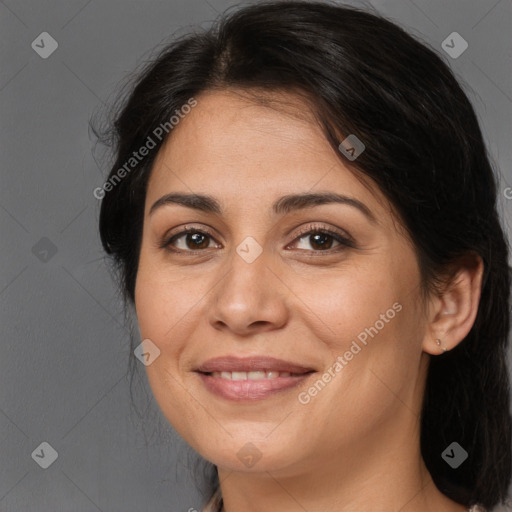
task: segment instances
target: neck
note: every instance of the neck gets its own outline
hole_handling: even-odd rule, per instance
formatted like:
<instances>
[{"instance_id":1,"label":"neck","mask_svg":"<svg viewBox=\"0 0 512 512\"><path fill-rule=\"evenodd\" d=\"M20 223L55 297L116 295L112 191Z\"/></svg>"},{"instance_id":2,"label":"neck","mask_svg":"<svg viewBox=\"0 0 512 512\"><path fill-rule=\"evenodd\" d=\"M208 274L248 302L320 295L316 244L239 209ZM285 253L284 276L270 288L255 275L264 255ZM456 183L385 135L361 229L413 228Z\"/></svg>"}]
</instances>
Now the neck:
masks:
<instances>
[{"instance_id":1,"label":"neck","mask_svg":"<svg viewBox=\"0 0 512 512\"><path fill-rule=\"evenodd\" d=\"M405 416L400 423L408 428L399 430L383 425L379 428L379 435L373 435L339 451L328 450L328 454L312 455L308 461L302 463L300 468L287 466L262 469L258 472L236 472L218 467L224 506L223 512L269 512L277 510L284 512L300 511L317 512L328 510L343 512L358 510L370 510L412 512L465 512L467 508L449 499L437 489L421 457L418 419L406 408L401 408Z\"/></svg>"}]
</instances>

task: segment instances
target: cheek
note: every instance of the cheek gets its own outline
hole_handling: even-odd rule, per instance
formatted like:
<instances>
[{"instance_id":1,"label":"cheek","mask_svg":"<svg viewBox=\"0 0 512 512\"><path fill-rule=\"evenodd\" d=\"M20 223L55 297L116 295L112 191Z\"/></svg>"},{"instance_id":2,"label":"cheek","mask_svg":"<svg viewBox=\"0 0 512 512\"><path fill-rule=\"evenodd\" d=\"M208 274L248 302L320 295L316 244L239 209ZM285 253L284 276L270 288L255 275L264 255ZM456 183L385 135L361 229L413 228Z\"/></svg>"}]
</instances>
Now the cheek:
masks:
<instances>
[{"instance_id":1,"label":"cheek","mask_svg":"<svg viewBox=\"0 0 512 512\"><path fill-rule=\"evenodd\" d=\"M373 260L373 264L354 266L348 271L339 270L316 280L314 284L302 280L297 295L302 297L308 309L314 313L306 316L311 319L310 330L324 343L330 354L325 370L337 376L331 389L360 404L362 395L378 408L382 393L390 395L386 385L398 390L406 379L411 378L411 368L417 368L417 361L421 355L422 322L419 301L419 275L409 260L395 263L382 257Z\"/></svg>"},{"instance_id":2,"label":"cheek","mask_svg":"<svg viewBox=\"0 0 512 512\"><path fill-rule=\"evenodd\" d=\"M388 317L394 317L393 304L398 301L402 292L400 282L393 278L392 269L382 263L375 265L375 258L373 264L361 265L347 269L338 269L327 272L310 280L296 280L294 291L303 304L298 303L304 312L311 311L308 315L315 324L310 327L315 330L319 338L326 342L332 350L338 354L348 350L351 341L367 328L374 325L377 320L382 330L380 316L390 309Z\"/></svg>"},{"instance_id":3,"label":"cheek","mask_svg":"<svg viewBox=\"0 0 512 512\"><path fill-rule=\"evenodd\" d=\"M135 303L137 318L142 339L149 339L160 349L160 355L149 365L145 369L150 386L157 403L169 422L182 433L187 431L187 417L200 414L200 410L194 413L194 404L187 402L187 394L183 392L179 368L180 356L185 348L190 329L193 328L192 316L193 306L197 301L195 294L188 292L190 287L170 282L168 277L154 267L145 266L143 259L141 259L135 292Z\"/></svg>"},{"instance_id":4,"label":"cheek","mask_svg":"<svg viewBox=\"0 0 512 512\"><path fill-rule=\"evenodd\" d=\"M147 263L148 259L141 255L141 259L138 272L135 291L135 304L138 322L142 337L152 339L164 352L179 347L174 341L178 339L176 331L179 328L179 338L183 338L183 334L186 329L188 317L193 316L194 309L204 294L199 283L193 283L183 278L183 274L166 271L164 266L151 265Z\"/></svg>"},{"instance_id":5,"label":"cheek","mask_svg":"<svg viewBox=\"0 0 512 512\"><path fill-rule=\"evenodd\" d=\"M160 347L164 340L164 336L165 332L170 330L173 324L173 318L169 315L173 310L172 298L164 287L160 286L153 276L149 276L143 270L138 274L135 296L137 318L142 338L149 338Z\"/></svg>"}]
</instances>

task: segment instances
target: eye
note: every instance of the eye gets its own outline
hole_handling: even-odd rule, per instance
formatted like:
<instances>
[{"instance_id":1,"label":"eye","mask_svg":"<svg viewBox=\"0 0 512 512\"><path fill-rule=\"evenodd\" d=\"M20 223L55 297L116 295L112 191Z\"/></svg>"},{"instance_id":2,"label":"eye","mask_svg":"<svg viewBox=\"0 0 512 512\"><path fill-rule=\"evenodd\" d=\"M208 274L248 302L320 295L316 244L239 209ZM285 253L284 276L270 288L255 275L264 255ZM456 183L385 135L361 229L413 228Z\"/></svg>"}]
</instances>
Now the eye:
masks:
<instances>
[{"instance_id":1,"label":"eye","mask_svg":"<svg viewBox=\"0 0 512 512\"><path fill-rule=\"evenodd\" d=\"M343 234L323 227L310 226L302 231L293 243L296 245L303 245L299 249L311 250L315 252L329 251L335 243L335 249L329 252L336 252L347 247L355 247L354 243L350 238Z\"/></svg>"},{"instance_id":2,"label":"eye","mask_svg":"<svg viewBox=\"0 0 512 512\"><path fill-rule=\"evenodd\" d=\"M160 248L166 248L174 252L192 252L199 251L210 248L210 242L214 240L211 234L205 230L203 230L196 228L188 228L174 235L169 238L165 238L161 243Z\"/></svg>"}]
</instances>

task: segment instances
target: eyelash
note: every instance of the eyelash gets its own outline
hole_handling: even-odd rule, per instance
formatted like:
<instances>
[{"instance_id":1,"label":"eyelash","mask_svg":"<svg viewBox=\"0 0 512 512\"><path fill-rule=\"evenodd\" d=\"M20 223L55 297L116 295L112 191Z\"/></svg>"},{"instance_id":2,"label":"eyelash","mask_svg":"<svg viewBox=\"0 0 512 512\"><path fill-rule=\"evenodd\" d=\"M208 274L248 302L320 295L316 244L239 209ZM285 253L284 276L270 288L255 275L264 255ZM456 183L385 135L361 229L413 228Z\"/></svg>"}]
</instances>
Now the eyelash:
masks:
<instances>
[{"instance_id":1,"label":"eyelash","mask_svg":"<svg viewBox=\"0 0 512 512\"><path fill-rule=\"evenodd\" d=\"M338 232L323 227L315 226L309 226L299 232L292 243L297 241L309 235L322 234L332 237L339 245L333 249L321 250L311 250L308 252L331 254L338 252L347 248L355 248L355 242L349 237L345 236ZM197 254L208 249L190 250L184 250L172 248L172 244L177 240L187 234L202 234L215 240L212 233L207 230L190 227L186 227L185 229L169 237L165 237L159 245L159 249L165 249L173 253L178 254L188 253ZM304 249L300 252L307 252Z\"/></svg>"}]
</instances>

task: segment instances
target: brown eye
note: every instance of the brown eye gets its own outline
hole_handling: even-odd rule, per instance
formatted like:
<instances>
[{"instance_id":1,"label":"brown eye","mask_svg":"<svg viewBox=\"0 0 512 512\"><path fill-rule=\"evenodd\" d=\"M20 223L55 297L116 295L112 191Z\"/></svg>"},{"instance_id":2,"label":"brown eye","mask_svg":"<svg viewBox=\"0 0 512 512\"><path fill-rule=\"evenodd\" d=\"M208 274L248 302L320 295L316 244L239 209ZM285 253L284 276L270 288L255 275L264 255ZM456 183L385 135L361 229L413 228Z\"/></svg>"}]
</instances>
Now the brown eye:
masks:
<instances>
[{"instance_id":1,"label":"brown eye","mask_svg":"<svg viewBox=\"0 0 512 512\"><path fill-rule=\"evenodd\" d=\"M209 243L209 236L202 233L187 233L185 236L185 243L187 247L193 250L198 249L203 249L208 247Z\"/></svg>"},{"instance_id":2,"label":"brown eye","mask_svg":"<svg viewBox=\"0 0 512 512\"><path fill-rule=\"evenodd\" d=\"M209 233L198 229L187 229L182 231L163 241L160 247L168 249L175 252L193 252L208 249L213 238Z\"/></svg>"},{"instance_id":3,"label":"brown eye","mask_svg":"<svg viewBox=\"0 0 512 512\"><path fill-rule=\"evenodd\" d=\"M297 249L306 250L314 252L319 252L331 250L334 244L334 248L331 252L342 250L347 247L355 247L354 242L346 236L336 232L323 228L311 228L299 234L293 244Z\"/></svg>"},{"instance_id":4,"label":"brown eye","mask_svg":"<svg viewBox=\"0 0 512 512\"><path fill-rule=\"evenodd\" d=\"M309 236L310 243L313 248L323 250L330 249L332 246L334 240L332 236L324 233L317 233Z\"/></svg>"}]
</instances>

